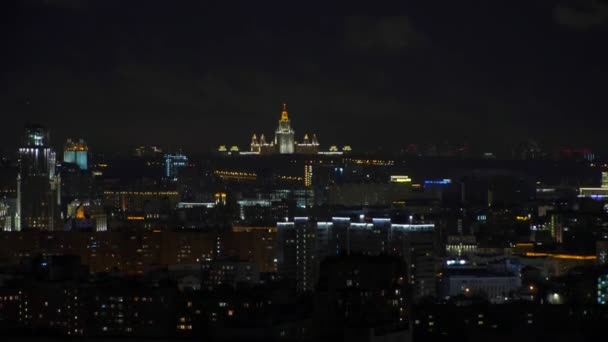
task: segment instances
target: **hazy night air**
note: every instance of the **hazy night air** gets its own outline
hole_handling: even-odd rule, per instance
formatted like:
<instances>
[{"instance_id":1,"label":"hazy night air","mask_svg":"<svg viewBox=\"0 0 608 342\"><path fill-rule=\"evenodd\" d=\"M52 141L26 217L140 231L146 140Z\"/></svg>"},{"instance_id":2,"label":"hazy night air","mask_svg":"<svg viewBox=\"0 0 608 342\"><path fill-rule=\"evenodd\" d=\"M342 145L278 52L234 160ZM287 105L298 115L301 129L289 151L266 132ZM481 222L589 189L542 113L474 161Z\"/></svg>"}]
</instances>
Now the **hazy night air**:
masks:
<instances>
[{"instance_id":1,"label":"hazy night air","mask_svg":"<svg viewBox=\"0 0 608 342\"><path fill-rule=\"evenodd\" d=\"M608 322L608 150L605 133L608 122L608 0L447 1L141 0L2 0L0 8L0 340L39 341L71 339L122 341L335 341L364 342L395 341L598 341Z\"/></svg>"},{"instance_id":2,"label":"hazy night air","mask_svg":"<svg viewBox=\"0 0 608 342\"><path fill-rule=\"evenodd\" d=\"M531 139L548 148L579 144L605 151L602 136L607 107L604 98L608 69L605 39L608 7L604 1L498 1L480 4L473 1L402 2L393 0L371 8L365 3L334 3L263 1L242 1L232 5L222 1L183 1L169 5L164 1L25 0L1 2L3 52L0 58L0 111L4 120L0 142L12 149L21 132L11 129L31 121L48 125L59 142L76 130L81 131L92 144L116 151L121 145L143 143L180 146L194 152L205 152L224 141L247 144L252 131L275 118L278 104L286 99L299 120L295 123L301 132L317 132L319 139L341 145L352 143L362 148L390 147L398 149L411 142L471 143L505 151L521 141Z\"/></svg>"}]
</instances>

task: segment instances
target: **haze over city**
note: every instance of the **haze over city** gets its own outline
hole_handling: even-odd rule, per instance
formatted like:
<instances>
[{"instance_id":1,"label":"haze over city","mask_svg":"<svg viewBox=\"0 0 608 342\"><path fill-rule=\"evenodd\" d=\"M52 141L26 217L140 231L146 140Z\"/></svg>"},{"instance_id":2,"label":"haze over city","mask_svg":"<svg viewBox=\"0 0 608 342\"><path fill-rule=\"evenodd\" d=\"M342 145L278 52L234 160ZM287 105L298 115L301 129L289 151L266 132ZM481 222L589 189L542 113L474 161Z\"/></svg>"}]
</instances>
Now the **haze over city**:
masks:
<instances>
[{"instance_id":1,"label":"haze over city","mask_svg":"<svg viewBox=\"0 0 608 342\"><path fill-rule=\"evenodd\" d=\"M365 2L317 2L245 1L236 4L219 1L182 1L170 4L165 1L26 0L1 3L3 52L0 58L1 77L0 110L4 119L0 141L5 146L15 148L21 126L28 122L45 124L54 134L54 141L59 143L76 131L103 150L120 150L122 146L144 143L180 147L196 153L205 152L225 140L245 145L253 130L270 129L282 102L288 100L294 121L301 132L316 131L321 138L366 149L398 149L410 143L465 143L508 154L514 145L531 138L548 150L574 145L606 152L602 138L606 109L606 58L607 5L602 1L497 1L482 4L473 1L387 2L372 6Z\"/></svg>"},{"instance_id":2,"label":"haze over city","mask_svg":"<svg viewBox=\"0 0 608 342\"><path fill-rule=\"evenodd\" d=\"M599 341L608 323L608 151L605 143L608 9L606 0L306 2L294 1L26 0L0 2L0 340L31 341L97 339L107 341L407 341Z\"/></svg>"}]
</instances>

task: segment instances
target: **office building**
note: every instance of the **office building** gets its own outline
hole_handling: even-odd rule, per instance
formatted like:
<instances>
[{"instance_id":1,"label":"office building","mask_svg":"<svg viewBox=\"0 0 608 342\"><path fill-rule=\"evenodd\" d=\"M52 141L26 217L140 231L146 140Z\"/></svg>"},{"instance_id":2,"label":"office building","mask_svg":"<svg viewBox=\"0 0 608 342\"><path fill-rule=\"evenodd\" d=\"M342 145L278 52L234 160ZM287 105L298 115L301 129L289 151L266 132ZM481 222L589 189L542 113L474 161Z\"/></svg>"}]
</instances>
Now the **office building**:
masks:
<instances>
[{"instance_id":1,"label":"office building","mask_svg":"<svg viewBox=\"0 0 608 342\"><path fill-rule=\"evenodd\" d=\"M583 187L579 188L579 193L578 197L589 198L597 200L606 200L608 197L608 172L604 171L601 174L601 187Z\"/></svg>"},{"instance_id":2,"label":"office building","mask_svg":"<svg viewBox=\"0 0 608 342\"><path fill-rule=\"evenodd\" d=\"M165 155L164 160L164 174L167 179L173 180L177 180L178 176L178 170L187 166L188 164L188 157L180 153L175 154L169 154Z\"/></svg>"},{"instance_id":3,"label":"office building","mask_svg":"<svg viewBox=\"0 0 608 342\"><path fill-rule=\"evenodd\" d=\"M55 174L56 155L49 145L49 134L42 126L26 126L21 148L19 148L19 173L17 179L17 195L18 199L17 212L18 221L16 225L16 230L53 230L56 216L58 218L58 207L60 200L60 187L59 178Z\"/></svg>"},{"instance_id":4,"label":"office building","mask_svg":"<svg viewBox=\"0 0 608 342\"><path fill-rule=\"evenodd\" d=\"M444 271L441 281L442 286L440 288L442 297L467 296L484 296L492 303L500 304L505 302L511 297L511 293L517 290L521 287L521 279L517 270L498 270L485 267L476 267L472 268L451 268Z\"/></svg>"},{"instance_id":5,"label":"office building","mask_svg":"<svg viewBox=\"0 0 608 342\"><path fill-rule=\"evenodd\" d=\"M77 164L81 170L88 170L88 146L85 141L80 138L78 142L71 140L73 139L68 139L64 146L64 155L63 162L68 163Z\"/></svg>"},{"instance_id":6,"label":"office building","mask_svg":"<svg viewBox=\"0 0 608 342\"><path fill-rule=\"evenodd\" d=\"M141 187L135 186L122 189L109 189L104 192L103 196L104 202L104 206L113 210L117 210L123 213L127 213L149 215L157 215L168 212L175 208L179 200L179 193L172 189L166 189L158 187Z\"/></svg>"}]
</instances>

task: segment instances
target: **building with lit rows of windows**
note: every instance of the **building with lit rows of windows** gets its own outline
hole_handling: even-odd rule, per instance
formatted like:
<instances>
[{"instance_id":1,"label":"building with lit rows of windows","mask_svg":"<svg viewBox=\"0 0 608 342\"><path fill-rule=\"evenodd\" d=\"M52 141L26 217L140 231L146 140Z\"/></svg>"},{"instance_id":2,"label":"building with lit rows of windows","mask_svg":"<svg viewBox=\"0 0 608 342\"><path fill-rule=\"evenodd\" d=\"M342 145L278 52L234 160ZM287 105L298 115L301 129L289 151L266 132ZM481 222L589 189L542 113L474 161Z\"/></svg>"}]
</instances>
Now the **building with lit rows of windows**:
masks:
<instances>
[{"instance_id":1,"label":"building with lit rows of windows","mask_svg":"<svg viewBox=\"0 0 608 342\"><path fill-rule=\"evenodd\" d=\"M317 280L319 263L325 258L330 256L358 254L372 256L383 255L397 255L403 258L409 265L409 283L413 286L415 298L435 293L435 258L436 254L434 224L401 224L393 223L387 218L375 218L368 222L355 222L347 217L334 217L330 222L315 222L307 217L297 217L291 222L277 222L277 258L279 274L285 278L295 280L297 289L302 292L312 291Z\"/></svg>"},{"instance_id":2,"label":"building with lit rows of windows","mask_svg":"<svg viewBox=\"0 0 608 342\"><path fill-rule=\"evenodd\" d=\"M250 146L248 151L242 150L237 146L233 145L229 148L225 145L220 145L217 152L229 154L252 155L294 154L334 154L338 155L351 151L351 146L344 146L341 150L336 146L331 146L328 151L321 151L320 146L316 134L309 135L305 133L301 142L295 141L295 132L292 127L286 103L283 103L280 119L273 139L268 139L265 134L253 134L251 140Z\"/></svg>"}]
</instances>

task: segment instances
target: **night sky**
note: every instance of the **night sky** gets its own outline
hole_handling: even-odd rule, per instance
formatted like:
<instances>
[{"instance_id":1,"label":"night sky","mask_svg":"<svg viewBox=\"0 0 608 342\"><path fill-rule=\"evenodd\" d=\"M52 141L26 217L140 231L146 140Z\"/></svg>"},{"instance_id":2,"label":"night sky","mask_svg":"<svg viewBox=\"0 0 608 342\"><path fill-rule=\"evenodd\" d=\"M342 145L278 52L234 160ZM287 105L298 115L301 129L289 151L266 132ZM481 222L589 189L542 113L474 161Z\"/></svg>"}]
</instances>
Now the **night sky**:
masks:
<instances>
[{"instance_id":1,"label":"night sky","mask_svg":"<svg viewBox=\"0 0 608 342\"><path fill-rule=\"evenodd\" d=\"M350 143L354 148L400 147L413 142L467 142L484 150L499 150L525 139L534 139L548 149L560 146L590 146L601 152L608 152L605 142L608 117L608 1L592 0L568 1L369 1L365 2L301 1L169 1L3 0L0 4L1 35L0 62L0 146L7 150L17 147L24 123L38 122L50 127L56 146L68 136L87 139L93 150L115 150L146 143L201 153L222 144L247 146L252 132L273 136L282 103L286 99L298 141L306 133L316 132L322 145Z\"/></svg>"}]
</instances>

